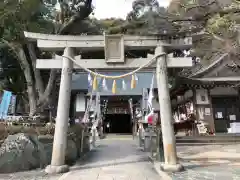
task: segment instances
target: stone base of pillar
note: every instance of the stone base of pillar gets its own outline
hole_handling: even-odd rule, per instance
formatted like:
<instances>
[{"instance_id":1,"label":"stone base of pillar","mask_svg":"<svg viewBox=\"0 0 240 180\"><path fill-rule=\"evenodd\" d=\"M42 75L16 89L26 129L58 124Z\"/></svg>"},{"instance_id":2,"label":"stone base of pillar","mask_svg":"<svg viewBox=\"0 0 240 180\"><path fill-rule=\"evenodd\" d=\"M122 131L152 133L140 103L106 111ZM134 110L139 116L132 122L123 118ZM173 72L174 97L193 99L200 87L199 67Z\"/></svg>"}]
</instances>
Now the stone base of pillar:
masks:
<instances>
[{"instance_id":1,"label":"stone base of pillar","mask_svg":"<svg viewBox=\"0 0 240 180\"><path fill-rule=\"evenodd\" d=\"M56 166L49 165L45 168L45 172L48 174L56 174L65 173L69 171L69 166L68 165Z\"/></svg>"},{"instance_id":2,"label":"stone base of pillar","mask_svg":"<svg viewBox=\"0 0 240 180\"><path fill-rule=\"evenodd\" d=\"M160 167L162 171L169 172L179 172L184 170L184 169L183 165L179 164L172 165L168 164L162 164Z\"/></svg>"}]
</instances>

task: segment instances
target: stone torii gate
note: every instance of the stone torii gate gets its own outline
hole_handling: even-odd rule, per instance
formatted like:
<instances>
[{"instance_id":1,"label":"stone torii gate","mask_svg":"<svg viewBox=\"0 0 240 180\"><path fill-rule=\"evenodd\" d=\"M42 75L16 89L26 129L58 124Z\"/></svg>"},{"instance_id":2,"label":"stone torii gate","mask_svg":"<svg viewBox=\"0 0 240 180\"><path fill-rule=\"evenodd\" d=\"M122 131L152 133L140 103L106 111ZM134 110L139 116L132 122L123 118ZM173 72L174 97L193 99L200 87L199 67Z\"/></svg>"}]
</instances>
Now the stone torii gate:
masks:
<instances>
[{"instance_id":1,"label":"stone torii gate","mask_svg":"<svg viewBox=\"0 0 240 180\"><path fill-rule=\"evenodd\" d=\"M37 41L37 44L40 49L50 51L64 51L64 57L56 56L55 59L38 59L37 61L36 68L45 69L62 69L58 103L53 147L51 164L46 169L46 173L60 173L68 171L68 167L65 163L65 156L67 140L67 134L70 100L72 73L72 69L81 69L81 67L96 70L131 70L136 69L142 66L152 58L154 58L152 54L145 58L141 58L129 59L125 58L125 49L148 49L155 48L155 54L156 62L148 65L147 69L152 70L156 68L158 93L160 106L161 121L163 141L165 156L165 162L162 166L162 170L173 171L178 171L182 169L182 167L177 160L175 138L173 130L173 121L171 109L168 82L167 68L173 68L188 67L192 66L192 59L189 57L179 57L175 58L171 54L167 55L163 55L165 50L173 49L187 49L191 47L192 43L191 37L182 39L172 40L159 40L159 38L151 36L138 36L118 35L80 36L54 35L25 32L25 37L30 41ZM83 51L105 50L105 59L81 59L81 54L76 56L74 52L75 49Z\"/></svg>"}]
</instances>

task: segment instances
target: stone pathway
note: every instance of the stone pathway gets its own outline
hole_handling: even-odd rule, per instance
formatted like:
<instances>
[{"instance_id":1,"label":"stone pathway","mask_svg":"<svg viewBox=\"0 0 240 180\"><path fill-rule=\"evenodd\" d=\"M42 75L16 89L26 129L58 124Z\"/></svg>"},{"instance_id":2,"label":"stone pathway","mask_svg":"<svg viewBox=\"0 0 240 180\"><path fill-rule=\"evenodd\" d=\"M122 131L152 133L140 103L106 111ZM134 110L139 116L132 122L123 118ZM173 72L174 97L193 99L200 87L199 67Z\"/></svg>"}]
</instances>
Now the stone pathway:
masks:
<instances>
[{"instance_id":1,"label":"stone pathway","mask_svg":"<svg viewBox=\"0 0 240 180\"><path fill-rule=\"evenodd\" d=\"M186 171L175 173L169 174L170 177L174 180L240 180L240 167L239 165L235 165L231 163L217 163L219 162L211 163L200 163L192 162L188 162L186 163L182 163L185 165Z\"/></svg>"},{"instance_id":2,"label":"stone pathway","mask_svg":"<svg viewBox=\"0 0 240 180\"><path fill-rule=\"evenodd\" d=\"M85 160L78 163L73 167L72 167L70 172L62 176L59 180L65 180L69 179L74 180L136 180L160 180L160 178L156 171L154 171L153 165L149 161L147 154L137 149L136 141L132 140L132 136L112 136L100 142L99 146L88 155Z\"/></svg>"},{"instance_id":3,"label":"stone pathway","mask_svg":"<svg viewBox=\"0 0 240 180\"><path fill-rule=\"evenodd\" d=\"M240 180L240 144L234 144L230 145L213 145L193 146L195 145L189 146L177 146L178 154L181 160L181 163L186 167L186 171L182 172L169 174L170 178L174 180L185 180L189 179L194 180Z\"/></svg>"},{"instance_id":4,"label":"stone pathway","mask_svg":"<svg viewBox=\"0 0 240 180\"><path fill-rule=\"evenodd\" d=\"M70 169L72 170L66 174L53 176L45 174L44 170L38 170L8 174L0 174L0 180L80 180L160 180L161 178L154 169L152 163L150 163L146 153L138 150L136 140L132 140L132 136L116 135L112 135L98 142L99 146L91 152L83 159ZM176 173L168 173L168 177L173 180L216 180L214 179L223 180L240 180L240 144L233 144L231 145L207 145L197 146L193 145L189 146L177 146L178 153L181 162L185 167L187 171ZM160 165L156 165L160 168Z\"/></svg>"}]
</instances>

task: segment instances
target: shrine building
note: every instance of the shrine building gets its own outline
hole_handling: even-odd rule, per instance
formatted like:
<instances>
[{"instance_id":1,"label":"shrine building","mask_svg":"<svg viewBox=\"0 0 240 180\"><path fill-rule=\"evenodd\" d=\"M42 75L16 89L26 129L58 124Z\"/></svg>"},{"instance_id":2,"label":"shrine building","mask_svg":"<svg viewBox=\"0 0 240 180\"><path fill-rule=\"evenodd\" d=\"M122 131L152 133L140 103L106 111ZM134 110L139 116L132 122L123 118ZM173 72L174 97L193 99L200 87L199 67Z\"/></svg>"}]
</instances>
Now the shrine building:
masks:
<instances>
[{"instance_id":1,"label":"shrine building","mask_svg":"<svg viewBox=\"0 0 240 180\"><path fill-rule=\"evenodd\" d=\"M171 97L173 112L176 121L179 121L183 115L183 117L190 113L195 113L198 120L207 121L210 125L212 130L217 133L240 133L240 98L239 84L240 80L239 73L239 66L229 59L226 54L222 54L213 58L208 64L204 66L200 63L196 63L196 65L189 69L185 69L180 75L180 77L176 81L175 87L171 91Z\"/></svg>"}]
</instances>

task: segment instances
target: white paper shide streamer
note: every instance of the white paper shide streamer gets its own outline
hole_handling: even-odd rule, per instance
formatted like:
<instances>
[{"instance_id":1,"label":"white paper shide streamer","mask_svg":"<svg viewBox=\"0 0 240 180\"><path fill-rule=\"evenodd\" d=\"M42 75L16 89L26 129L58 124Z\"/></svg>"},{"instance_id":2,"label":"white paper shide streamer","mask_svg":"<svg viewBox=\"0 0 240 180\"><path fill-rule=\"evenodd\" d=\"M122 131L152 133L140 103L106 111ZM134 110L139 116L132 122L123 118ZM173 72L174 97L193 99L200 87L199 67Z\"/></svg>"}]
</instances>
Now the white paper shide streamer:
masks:
<instances>
[{"instance_id":1,"label":"white paper shide streamer","mask_svg":"<svg viewBox=\"0 0 240 180\"><path fill-rule=\"evenodd\" d=\"M93 81L92 80L91 74L89 72L88 77L88 82L89 86L92 86Z\"/></svg>"},{"instance_id":2,"label":"white paper shide streamer","mask_svg":"<svg viewBox=\"0 0 240 180\"><path fill-rule=\"evenodd\" d=\"M122 83L122 90L126 90L127 89L126 84L123 78Z\"/></svg>"},{"instance_id":3,"label":"white paper shide streamer","mask_svg":"<svg viewBox=\"0 0 240 180\"><path fill-rule=\"evenodd\" d=\"M105 77L102 82L102 84L103 90L107 91L108 89Z\"/></svg>"},{"instance_id":4,"label":"white paper shide streamer","mask_svg":"<svg viewBox=\"0 0 240 180\"><path fill-rule=\"evenodd\" d=\"M135 73L135 78L137 84L138 82L138 77Z\"/></svg>"}]
</instances>

